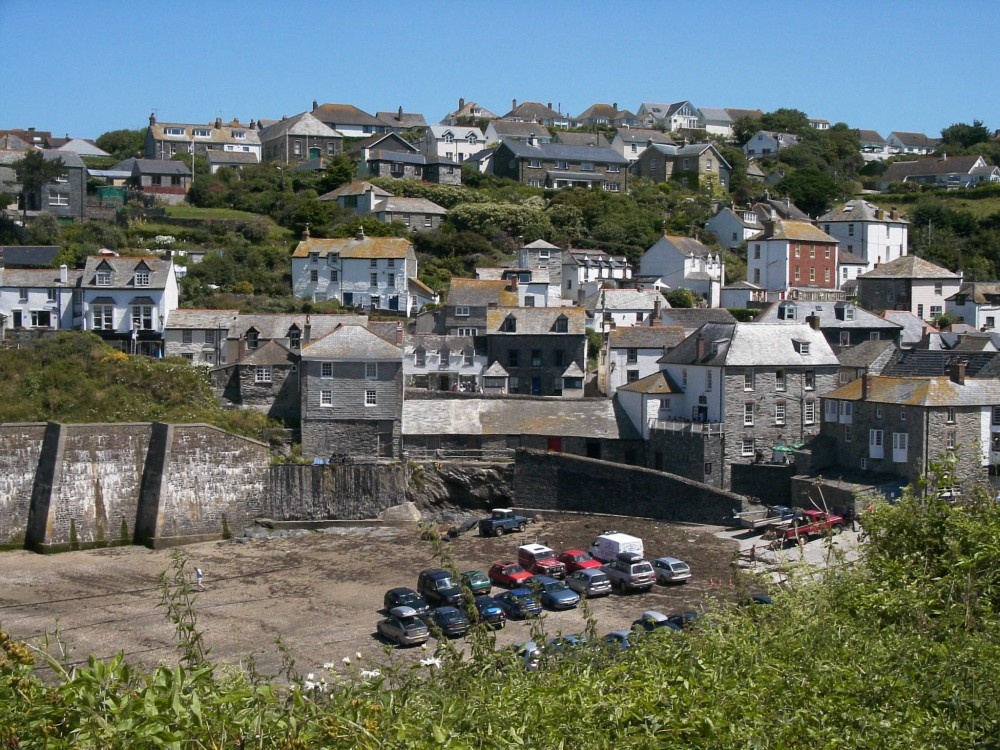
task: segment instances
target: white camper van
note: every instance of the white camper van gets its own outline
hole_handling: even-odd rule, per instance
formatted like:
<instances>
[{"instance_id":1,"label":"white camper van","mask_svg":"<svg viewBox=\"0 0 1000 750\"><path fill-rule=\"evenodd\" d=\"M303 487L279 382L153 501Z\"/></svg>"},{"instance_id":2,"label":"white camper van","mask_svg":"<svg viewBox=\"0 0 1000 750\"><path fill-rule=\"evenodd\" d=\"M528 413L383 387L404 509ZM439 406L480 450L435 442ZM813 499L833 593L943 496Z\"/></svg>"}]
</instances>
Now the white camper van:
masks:
<instances>
[{"instance_id":1,"label":"white camper van","mask_svg":"<svg viewBox=\"0 0 1000 750\"><path fill-rule=\"evenodd\" d=\"M643 543L640 538L619 532L608 531L596 537L588 551L593 557L603 562L610 562L616 560L619 554L625 552L637 554L640 558L644 557Z\"/></svg>"}]
</instances>

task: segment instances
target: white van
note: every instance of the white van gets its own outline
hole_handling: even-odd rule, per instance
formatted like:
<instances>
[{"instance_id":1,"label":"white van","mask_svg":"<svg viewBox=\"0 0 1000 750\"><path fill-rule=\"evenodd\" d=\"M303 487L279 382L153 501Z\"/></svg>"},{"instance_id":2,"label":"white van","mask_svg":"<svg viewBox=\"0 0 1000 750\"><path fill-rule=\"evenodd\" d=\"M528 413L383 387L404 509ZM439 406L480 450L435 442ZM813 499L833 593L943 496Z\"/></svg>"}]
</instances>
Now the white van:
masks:
<instances>
[{"instance_id":1,"label":"white van","mask_svg":"<svg viewBox=\"0 0 1000 750\"><path fill-rule=\"evenodd\" d=\"M642 539L627 534L609 531L597 536L588 551L595 558L603 562L611 562L617 559L619 554L625 552L637 554L641 558L645 557Z\"/></svg>"}]
</instances>

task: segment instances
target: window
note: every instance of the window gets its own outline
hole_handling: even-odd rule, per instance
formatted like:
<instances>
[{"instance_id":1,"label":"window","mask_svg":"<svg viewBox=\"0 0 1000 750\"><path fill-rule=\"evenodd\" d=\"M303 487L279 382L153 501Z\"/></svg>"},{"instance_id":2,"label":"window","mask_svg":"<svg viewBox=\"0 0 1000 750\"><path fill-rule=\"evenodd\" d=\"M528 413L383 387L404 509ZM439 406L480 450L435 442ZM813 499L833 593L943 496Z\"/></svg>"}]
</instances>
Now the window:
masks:
<instances>
[{"instance_id":1,"label":"window","mask_svg":"<svg viewBox=\"0 0 1000 750\"><path fill-rule=\"evenodd\" d=\"M60 193L49 192L48 197L48 202L49 206L68 206L69 204L68 195Z\"/></svg>"},{"instance_id":2,"label":"window","mask_svg":"<svg viewBox=\"0 0 1000 750\"><path fill-rule=\"evenodd\" d=\"M906 421L906 415L905 406L901 405L900 404L899 411L899 419L902 423Z\"/></svg>"},{"instance_id":3,"label":"window","mask_svg":"<svg viewBox=\"0 0 1000 750\"><path fill-rule=\"evenodd\" d=\"M839 383L844 384L851 382L852 379L850 370L846 369L842 369L839 374Z\"/></svg>"},{"instance_id":4,"label":"window","mask_svg":"<svg viewBox=\"0 0 1000 750\"><path fill-rule=\"evenodd\" d=\"M712 471L712 463L707 461L704 465L704 472L706 476L707 476L711 475Z\"/></svg>"},{"instance_id":5,"label":"window","mask_svg":"<svg viewBox=\"0 0 1000 750\"><path fill-rule=\"evenodd\" d=\"M930 308L930 315L932 319L941 316L943 312L943 307L939 305L931 305Z\"/></svg>"},{"instance_id":6,"label":"window","mask_svg":"<svg viewBox=\"0 0 1000 750\"><path fill-rule=\"evenodd\" d=\"M528 179L528 187L541 188L542 186L542 181L536 178Z\"/></svg>"},{"instance_id":7,"label":"window","mask_svg":"<svg viewBox=\"0 0 1000 750\"><path fill-rule=\"evenodd\" d=\"M185 128L170 127L166 127L164 130L164 135L170 135L181 136L185 135Z\"/></svg>"},{"instance_id":8,"label":"window","mask_svg":"<svg viewBox=\"0 0 1000 750\"><path fill-rule=\"evenodd\" d=\"M603 190L610 192L620 192L620 185L615 182L607 181L603 183Z\"/></svg>"},{"instance_id":9,"label":"window","mask_svg":"<svg viewBox=\"0 0 1000 750\"><path fill-rule=\"evenodd\" d=\"M807 390L815 390L815 370L807 370L804 374L804 388Z\"/></svg>"},{"instance_id":10,"label":"window","mask_svg":"<svg viewBox=\"0 0 1000 750\"><path fill-rule=\"evenodd\" d=\"M531 367L542 367L542 351L539 349L531 349Z\"/></svg>"},{"instance_id":11,"label":"window","mask_svg":"<svg viewBox=\"0 0 1000 750\"><path fill-rule=\"evenodd\" d=\"M320 390L320 407L333 407L333 390Z\"/></svg>"},{"instance_id":12,"label":"window","mask_svg":"<svg viewBox=\"0 0 1000 750\"><path fill-rule=\"evenodd\" d=\"M626 364L632 364L637 363L638 359L638 348L628 348L626 354Z\"/></svg>"},{"instance_id":13,"label":"window","mask_svg":"<svg viewBox=\"0 0 1000 750\"><path fill-rule=\"evenodd\" d=\"M811 282L816 280L816 276L815 267L810 267L809 272L809 279Z\"/></svg>"},{"instance_id":14,"label":"window","mask_svg":"<svg viewBox=\"0 0 1000 750\"><path fill-rule=\"evenodd\" d=\"M986 316L985 323L986 327L991 329L995 327L995 316Z\"/></svg>"},{"instance_id":15,"label":"window","mask_svg":"<svg viewBox=\"0 0 1000 750\"><path fill-rule=\"evenodd\" d=\"M366 362L365 365L365 378L368 380L372 380L377 379L378 375L378 368L376 362Z\"/></svg>"},{"instance_id":16,"label":"window","mask_svg":"<svg viewBox=\"0 0 1000 750\"><path fill-rule=\"evenodd\" d=\"M595 165L593 162L585 161L581 163L581 171L591 172L595 171Z\"/></svg>"},{"instance_id":17,"label":"window","mask_svg":"<svg viewBox=\"0 0 1000 750\"><path fill-rule=\"evenodd\" d=\"M854 236L855 226L854 224L848 224L848 236L852 237Z\"/></svg>"},{"instance_id":18,"label":"window","mask_svg":"<svg viewBox=\"0 0 1000 750\"><path fill-rule=\"evenodd\" d=\"M190 330L182 330L182 344L191 344L193 341L193 332Z\"/></svg>"},{"instance_id":19,"label":"window","mask_svg":"<svg viewBox=\"0 0 1000 750\"><path fill-rule=\"evenodd\" d=\"M851 424L844 424L844 442L849 443L853 441L853 432Z\"/></svg>"},{"instance_id":20,"label":"window","mask_svg":"<svg viewBox=\"0 0 1000 750\"><path fill-rule=\"evenodd\" d=\"M688 373L687 369L682 369L682 386L686 388L688 384ZM997 424L1000 424L1000 421L998 421Z\"/></svg>"},{"instance_id":21,"label":"window","mask_svg":"<svg viewBox=\"0 0 1000 750\"><path fill-rule=\"evenodd\" d=\"M808 342L798 342L798 350L801 356L810 356L810 348L811 344Z\"/></svg>"},{"instance_id":22,"label":"window","mask_svg":"<svg viewBox=\"0 0 1000 750\"><path fill-rule=\"evenodd\" d=\"M948 424L954 424L956 421L956 409L953 407L947 407L947 413L946 420Z\"/></svg>"},{"instance_id":23,"label":"window","mask_svg":"<svg viewBox=\"0 0 1000 750\"><path fill-rule=\"evenodd\" d=\"M519 349L512 349L508 351L508 366L513 367L519 367Z\"/></svg>"},{"instance_id":24,"label":"window","mask_svg":"<svg viewBox=\"0 0 1000 750\"><path fill-rule=\"evenodd\" d=\"M330 269L330 282L335 283L339 281L339 273L338 269Z\"/></svg>"},{"instance_id":25,"label":"window","mask_svg":"<svg viewBox=\"0 0 1000 750\"><path fill-rule=\"evenodd\" d=\"M272 383L272 366L255 366L255 383Z\"/></svg>"},{"instance_id":26,"label":"window","mask_svg":"<svg viewBox=\"0 0 1000 750\"><path fill-rule=\"evenodd\" d=\"M842 422L848 423L852 422L853 416L853 402L841 402L840 416Z\"/></svg>"},{"instance_id":27,"label":"window","mask_svg":"<svg viewBox=\"0 0 1000 750\"><path fill-rule=\"evenodd\" d=\"M630 369L626 371L626 382L631 383L635 382L639 380L639 371L636 369Z\"/></svg>"},{"instance_id":28,"label":"window","mask_svg":"<svg viewBox=\"0 0 1000 750\"><path fill-rule=\"evenodd\" d=\"M474 336L478 335L478 329L474 328L461 328L461 327L457 329L457 335L462 336Z\"/></svg>"},{"instance_id":29,"label":"window","mask_svg":"<svg viewBox=\"0 0 1000 750\"><path fill-rule=\"evenodd\" d=\"M794 279L795 281L799 281L801 277L801 271L799 266L795 266L794 271Z\"/></svg>"},{"instance_id":30,"label":"window","mask_svg":"<svg viewBox=\"0 0 1000 750\"><path fill-rule=\"evenodd\" d=\"M815 245L811 245L810 248L809 255L810 259L815 259L816 254L815 251Z\"/></svg>"},{"instance_id":31,"label":"window","mask_svg":"<svg viewBox=\"0 0 1000 750\"><path fill-rule=\"evenodd\" d=\"M318 269L310 269L310 282L314 283L318 282Z\"/></svg>"},{"instance_id":32,"label":"window","mask_svg":"<svg viewBox=\"0 0 1000 750\"><path fill-rule=\"evenodd\" d=\"M28 288L23 288L19 288L19 302L28 302Z\"/></svg>"},{"instance_id":33,"label":"window","mask_svg":"<svg viewBox=\"0 0 1000 750\"><path fill-rule=\"evenodd\" d=\"M869 457L873 459L880 459L884 458L884 451L883 440L884 434L882 429L869 429Z\"/></svg>"},{"instance_id":34,"label":"window","mask_svg":"<svg viewBox=\"0 0 1000 750\"><path fill-rule=\"evenodd\" d=\"M395 273L388 273L386 282L388 287L393 288L395 287Z\"/></svg>"},{"instance_id":35,"label":"window","mask_svg":"<svg viewBox=\"0 0 1000 750\"><path fill-rule=\"evenodd\" d=\"M934 283L934 294L939 296L943 294L943 283Z\"/></svg>"},{"instance_id":36,"label":"window","mask_svg":"<svg viewBox=\"0 0 1000 750\"><path fill-rule=\"evenodd\" d=\"M794 252L793 257L797 259L801 258L800 250L800 246L795 244L794 248Z\"/></svg>"},{"instance_id":37,"label":"window","mask_svg":"<svg viewBox=\"0 0 1000 750\"><path fill-rule=\"evenodd\" d=\"M455 317L468 317L470 314L470 308L467 306L456 306L455 311Z\"/></svg>"},{"instance_id":38,"label":"window","mask_svg":"<svg viewBox=\"0 0 1000 750\"><path fill-rule=\"evenodd\" d=\"M815 412L816 402L812 399L807 399L804 404L803 420L805 424L815 424Z\"/></svg>"},{"instance_id":39,"label":"window","mask_svg":"<svg viewBox=\"0 0 1000 750\"><path fill-rule=\"evenodd\" d=\"M786 390L786 385L785 370L775 370L775 389L778 391L782 391Z\"/></svg>"},{"instance_id":40,"label":"window","mask_svg":"<svg viewBox=\"0 0 1000 750\"><path fill-rule=\"evenodd\" d=\"M611 173L620 173L620 165L615 164L608 165L606 172Z\"/></svg>"},{"instance_id":41,"label":"window","mask_svg":"<svg viewBox=\"0 0 1000 750\"><path fill-rule=\"evenodd\" d=\"M259 333L255 330L250 330L246 331L245 338L247 349L253 350L258 348L259 344Z\"/></svg>"},{"instance_id":42,"label":"window","mask_svg":"<svg viewBox=\"0 0 1000 750\"><path fill-rule=\"evenodd\" d=\"M786 404L783 402L779 402L775 404L775 425L784 425L786 418Z\"/></svg>"},{"instance_id":43,"label":"window","mask_svg":"<svg viewBox=\"0 0 1000 750\"><path fill-rule=\"evenodd\" d=\"M753 283L757 285L761 284L761 273L760 269L754 269L753 273L754 279Z\"/></svg>"},{"instance_id":44,"label":"window","mask_svg":"<svg viewBox=\"0 0 1000 750\"><path fill-rule=\"evenodd\" d=\"M831 249L828 245L825 248L825 258L830 260L831 256Z\"/></svg>"},{"instance_id":45,"label":"window","mask_svg":"<svg viewBox=\"0 0 1000 750\"><path fill-rule=\"evenodd\" d=\"M917 307L917 317L921 319L922 321L924 318L924 305L922 304L918 304Z\"/></svg>"},{"instance_id":46,"label":"window","mask_svg":"<svg viewBox=\"0 0 1000 750\"><path fill-rule=\"evenodd\" d=\"M746 371L744 374L744 390L749 391L753 390L754 386L754 371Z\"/></svg>"},{"instance_id":47,"label":"window","mask_svg":"<svg viewBox=\"0 0 1000 750\"><path fill-rule=\"evenodd\" d=\"M743 438L741 441L741 456L748 457L754 455L754 438Z\"/></svg>"},{"instance_id":48,"label":"window","mask_svg":"<svg viewBox=\"0 0 1000 750\"><path fill-rule=\"evenodd\" d=\"M528 166L530 168L541 168L542 164L540 159L536 159L532 158L534 159L529 159Z\"/></svg>"},{"instance_id":49,"label":"window","mask_svg":"<svg viewBox=\"0 0 1000 750\"><path fill-rule=\"evenodd\" d=\"M649 164L649 169L654 172L657 168L657 160L655 159L650 159Z\"/></svg>"},{"instance_id":50,"label":"window","mask_svg":"<svg viewBox=\"0 0 1000 750\"><path fill-rule=\"evenodd\" d=\"M373 389L369 389L365 391L365 407L377 406L377 391Z\"/></svg>"},{"instance_id":51,"label":"window","mask_svg":"<svg viewBox=\"0 0 1000 750\"><path fill-rule=\"evenodd\" d=\"M370 273L370 287L378 287L378 277L377 273Z\"/></svg>"},{"instance_id":52,"label":"window","mask_svg":"<svg viewBox=\"0 0 1000 750\"><path fill-rule=\"evenodd\" d=\"M236 130L232 131L232 137L235 139L245 139L245 132L243 131L234 131Z\"/></svg>"},{"instance_id":53,"label":"window","mask_svg":"<svg viewBox=\"0 0 1000 750\"><path fill-rule=\"evenodd\" d=\"M333 378L333 362L320 362L320 377L326 379Z\"/></svg>"},{"instance_id":54,"label":"window","mask_svg":"<svg viewBox=\"0 0 1000 750\"><path fill-rule=\"evenodd\" d=\"M836 401L827 400L825 403L825 421L830 422L836 422L838 415L838 406Z\"/></svg>"},{"instance_id":55,"label":"window","mask_svg":"<svg viewBox=\"0 0 1000 750\"><path fill-rule=\"evenodd\" d=\"M713 171L713 163L712 159L707 159L706 162L705 170L709 172Z\"/></svg>"},{"instance_id":56,"label":"window","mask_svg":"<svg viewBox=\"0 0 1000 750\"><path fill-rule=\"evenodd\" d=\"M745 402L744 407L743 422L744 426L754 426L754 402Z\"/></svg>"},{"instance_id":57,"label":"window","mask_svg":"<svg viewBox=\"0 0 1000 750\"><path fill-rule=\"evenodd\" d=\"M47 328L51 326L51 313L47 310L34 310L30 312L31 327Z\"/></svg>"},{"instance_id":58,"label":"window","mask_svg":"<svg viewBox=\"0 0 1000 750\"><path fill-rule=\"evenodd\" d=\"M830 274L831 272L829 268L825 268L827 269L824 269L824 281L829 283L830 279Z\"/></svg>"},{"instance_id":59,"label":"window","mask_svg":"<svg viewBox=\"0 0 1000 750\"><path fill-rule=\"evenodd\" d=\"M524 300L524 307L535 307L535 295L525 295Z\"/></svg>"},{"instance_id":60,"label":"window","mask_svg":"<svg viewBox=\"0 0 1000 750\"><path fill-rule=\"evenodd\" d=\"M51 302L55 302L57 299L57 290L54 288L48 288L46 291L47 297L47 301Z\"/></svg>"},{"instance_id":61,"label":"window","mask_svg":"<svg viewBox=\"0 0 1000 750\"><path fill-rule=\"evenodd\" d=\"M850 332L845 330L841 330L839 335L840 345L842 347L846 347L850 346Z\"/></svg>"},{"instance_id":62,"label":"window","mask_svg":"<svg viewBox=\"0 0 1000 750\"><path fill-rule=\"evenodd\" d=\"M880 404L876 404L875 411L875 417L880 420L883 416L882 409L882 405Z\"/></svg>"},{"instance_id":63,"label":"window","mask_svg":"<svg viewBox=\"0 0 1000 750\"><path fill-rule=\"evenodd\" d=\"M132 329L153 330L153 307L148 305L136 305L132 307Z\"/></svg>"},{"instance_id":64,"label":"window","mask_svg":"<svg viewBox=\"0 0 1000 750\"><path fill-rule=\"evenodd\" d=\"M110 270L98 270L96 273L95 282L97 286L110 286L112 282L112 275Z\"/></svg>"},{"instance_id":65,"label":"window","mask_svg":"<svg viewBox=\"0 0 1000 750\"><path fill-rule=\"evenodd\" d=\"M713 371L709 370L706 373L706 388L704 389L708 392L711 392L713 387Z\"/></svg>"},{"instance_id":66,"label":"window","mask_svg":"<svg viewBox=\"0 0 1000 750\"><path fill-rule=\"evenodd\" d=\"M951 430L946 433L946 448L950 450L955 448L957 444L956 437L956 432L953 430Z\"/></svg>"},{"instance_id":67,"label":"window","mask_svg":"<svg viewBox=\"0 0 1000 750\"><path fill-rule=\"evenodd\" d=\"M298 156L302 155L301 141L297 140L293 142L293 155Z\"/></svg>"},{"instance_id":68,"label":"window","mask_svg":"<svg viewBox=\"0 0 1000 750\"><path fill-rule=\"evenodd\" d=\"M561 316L556 320L555 327L555 331L558 333L568 333L568 320L565 316Z\"/></svg>"},{"instance_id":69,"label":"window","mask_svg":"<svg viewBox=\"0 0 1000 750\"><path fill-rule=\"evenodd\" d=\"M336 151L336 146L335 142L327 142L327 152L329 156L335 155Z\"/></svg>"},{"instance_id":70,"label":"window","mask_svg":"<svg viewBox=\"0 0 1000 750\"><path fill-rule=\"evenodd\" d=\"M561 170L568 170L569 166L568 162L564 160L557 160L556 163L555 168Z\"/></svg>"},{"instance_id":71,"label":"window","mask_svg":"<svg viewBox=\"0 0 1000 750\"><path fill-rule=\"evenodd\" d=\"M755 244L754 253L754 258L756 259L760 259L761 257L761 248L760 244Z\"/></svg>"},{"instance_id":72,"label":"window","mask_svg":"<svg viewBox=\"0 0 1000 750\"><path fill-rule=\"evenodd\" d=\"M900 463L907 461L908 437L908 433L892 433L892 440L893 462Z\"/></svg>"}]
</instances>

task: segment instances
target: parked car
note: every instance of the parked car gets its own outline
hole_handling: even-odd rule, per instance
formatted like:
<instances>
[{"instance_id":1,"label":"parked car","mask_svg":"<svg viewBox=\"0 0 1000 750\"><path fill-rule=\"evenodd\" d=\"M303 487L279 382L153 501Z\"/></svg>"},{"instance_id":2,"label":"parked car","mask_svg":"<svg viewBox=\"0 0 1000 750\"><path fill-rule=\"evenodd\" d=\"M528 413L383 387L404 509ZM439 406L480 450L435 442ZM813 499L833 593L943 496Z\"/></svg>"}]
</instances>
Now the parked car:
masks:
<instances>
[{"instance_id":1,"label":"parked car","mask_svg":"<svg viewBox=\"0 0 1000 750\"><path fill-rule=\"evenodd\" d=\"M634 631L621 629L610 632L604 636L603 641L605 646L622 650L626 650L632 647L636 639Z\"/></svg>"},{"instance_id":2,"label":"parked car","mask_svg":"<svg viewBox=\"0 0 1000 750\"><path fill-rule=\"evenodd\" d=\"M397 587L389 590L385 593L383 602L385 611L387 612L396 607L403 606L413 608L418 616L427 614L431 609L425 599L418 594L414 590L407 587Z\"/></svg>"},{"instance_id":3,"label":"parked car","mask_svg":"<svg viewBox=\"0 0 1000 750\"><path fill-rule=\"evenodd\" d=\"M488 596L480 596L475 599L471 609L466 611L470 618L474 618L477 622L485 624L495 629L499 629L504 627L506 622L506 614L503 609L494 597Z\"/></svg>"},{"instance_id":4,"label":"parked car","mask_svg":"<svg viewBox=\"0 0 1000 750\"><path fill-rule=\"evenodd\" d=\"M652 563L657 583L685 583L691 576L691 571L689 565L685 562L677 558L668 556L656 558Z\"/></svg>"},{"instance_id":5,"label":"parked car","mask_svg":"<svg viewBox=\"0 0 1000 750\"><path fill-rule=\"evenodd\" d=\"M568 549L559 554L557 559L565 565L567 574L570 574L578 570L587 569L595 569L600 568L601 562L597 560L587 552L579 549Z\"/></svg>"},{"instance_id":6,"label":"parked car","mask_svg":"<svg viewBox=\"0 0 1000 750\"><path fill-rule=\"evenodd\" d=\"M417 592L431 605L453 605L459 602L463 596L461 588L449 572L443 569L432 568L421 571L418 577Z\"/></svg>"},{"instance_id":7,"label":"parked car","mask_svg":"<svg viewBox=\"0 0 1000 750\"><path fill-rule=\"evenodd\" d=\"M518 563L526 570L534 574L550 576L554 578L564 578L566 573L566 566L556 558L555 551L543 545L534 543L522 545L518 549Z\"/></svg>"},{"instance_id":8,"label":"parked car","mask_svg":"<svg viewBox=\"0 0 1000 750\"><path fill-rule=\"evenodd\" d=\"M490 579L487 574L481 571L473 570L461 572L461 582L463 586L471 590L474 596L486 595L490 594L492 587Z\"/></svg>"},{"instance_id":9,"label":"parked car","mask_svg":"<svg viewBox=\"0 0 1000 750\"><path fill-rule=\"evenodd\" d=\"M453 606L443 606L433 610L423 618L428 625L431 631L435 633L439 632L446 637L461 637L467 632L470 626L469 620L465 612Z\"/></svg>"},{"instance_id":10,"label":"parked car","mask_svg":"<svg viewBox=\"0 0 1000 750\"><path fill-rule=\"evenodd\" d=\"M689 610L669 615L668 620L680 629L686 629L694 625L701 617L698 612L692 610Z\"/></svg>"},{"instance_id":11,"label":"parked car","mask_svg":"<svg viewBox=\"0 0 1000 750\"><path fill-rule=\"evenodd\" d=\"M601 570L607 574L613 586L621 593L632 591L647 591L653 587L655 580L652 565L635 553L623 552L613 561L602 566Z\"/></svg>"},{"instance_id":12,"label":"parked car","mask_svg":"<svg viewBox=\"0 0 1000 750\"><path fill-rule=\"evenodd\" d=\"M399 606L389 609L388 617L377 622L377 631L380 636L401 646L408 645L415 645L426 642L429 637L429 631L427 625L419 618L417 613L412 607L404 606Z\"/></svg>"},{"instance_id":13,"label":"parked car","mask_svg":"<svg viewBox=\"0 0 1000 750\"><path fill-rule=\"evenodd\" d=\"M643 542L640 538L614 531L607 531L597 536L588 551L593 557L602 562L611 562L617 559L620 554L628 552L637 554L641 558L644 554Z\"/></svg>"},{"instance_id":14,"label":"parked car","mask_svg":"<svg viewBox=\"0 0 1000 750\"><path fill-rule=\"evenodd\" d=\"M490 517L479 520L478 528L480 535L485 537L490 536L500 537L507 533L514 531L524 532L528 522L526 517L514 513L511 509L502 508L492 510Z\"/></svg>"},{"instance_id":15,"label":"parked car","mask_svg":"<svg viewBox=\"0 0 1000 750\"><path fill-rule=\"evenodd\" d=\"M574 591L585 597L590 598L608 595L612 590L611 581L605 572L598 567L578 570L567 577L566 581L568 586Z\"/></svg>"},{"instance_id":16,"label":"parked car","mask_svg":"<svg viewBox=\"0 0 1000 750\"><path fill-rule=\"evenodd\" d=\"M587 637L583 634L566 634L553 637L549 639L546 645L546 649L553 655L558 655L578 649L584 648L587 644Z\"/></svg>"},{"instance_id":17,"label":"parked car","mask_svg":"<svg viewBox=\"0 0 1000 750\"><path fill-rule=\"evenodd\" d=\"M523 619L540 615L544 609L534 592L526 588L516 588L499 594L495 599L509 619Z\"/></svg>"},{"instance_id":18,"label":"parked car","mask_svg":"<svg viewBox=\"0 0 1000 750\"><path fill-rule=\"evenodd\" d=\"M678 631L682 630L681 625L672 620L671 617L664 614L662 612L650 610L643 612L641 616L634 621L631 626L633 630L648 633L661 628L666 628L673 631Z\"/></svg>"},{"instance_id":19,"label":"parked car","mask_svg":"<svg viewBox=\"0 0 1000 750\"><path fill-rule=\"evenodd\" d=\"M542 654L541 649L535 641L531 640L523 643L516 643L508 647L516 656L518 660L522 663L527 671L536 671L540 666Z\"/></svg>"},{"instance_id":20,"label":"parked car","mask_svg":"<svg viewBox=\"0 0 1000 750\"><path fill-rule=\"evenodd\" d=\"M515 588L532 575L519 564L511 561L495 562L490 568L488 572L488 577L491 582L496 585L508 588Z\"/></svg>"},{"instance_id":21,"label":"parked car","mask_svg":"<svg viewBox=\"0 0 1000 750\"><path fill-rule=\"evenodd\" d=\"M831 533L838 534L844 529L845 522L843 516L812 509L801 511L801 517L794 519L790 525L779 524L769 527L765 533L765 538L769 537L785 544L801 542L807 542L810 537Z\"/></svg>"},{"instance_id":22,"label":"parked car","mask_svg":"<svg viewBox=\"0 0 1000 750\"><path fill-rule=\"evenodd\" d=\"M577 607L580 601L580 595L569 588L565 582L548 576L535 575L525 581L524 587L533 591L538 597L543 607L554 610L565 610Z\"/></svg>"}]
</instances>

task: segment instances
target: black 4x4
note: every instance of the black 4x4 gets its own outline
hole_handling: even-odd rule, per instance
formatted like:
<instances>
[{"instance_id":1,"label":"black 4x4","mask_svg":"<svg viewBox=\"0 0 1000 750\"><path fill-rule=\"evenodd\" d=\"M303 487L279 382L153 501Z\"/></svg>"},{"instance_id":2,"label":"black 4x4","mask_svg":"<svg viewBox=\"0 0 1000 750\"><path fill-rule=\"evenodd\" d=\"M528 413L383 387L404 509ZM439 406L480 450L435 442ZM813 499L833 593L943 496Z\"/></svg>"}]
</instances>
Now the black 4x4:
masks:
<instances>
[{"instance_id":1,"label":"black 4x4","mask_svg":"<svg viewBox=\"0 0 1000 750\"><path fill-rule=\"evenodd\" d=\"M459 583L448 571L441 569L425 569L418 575L417 590L431 605L455 605L462 601L463 593Z\"/></svg>"}]
</instances>

